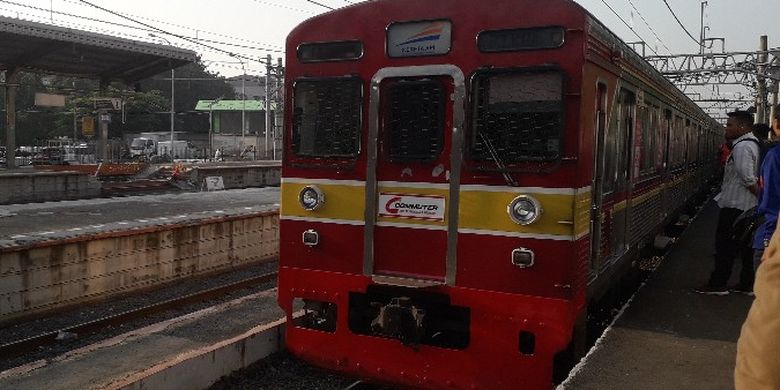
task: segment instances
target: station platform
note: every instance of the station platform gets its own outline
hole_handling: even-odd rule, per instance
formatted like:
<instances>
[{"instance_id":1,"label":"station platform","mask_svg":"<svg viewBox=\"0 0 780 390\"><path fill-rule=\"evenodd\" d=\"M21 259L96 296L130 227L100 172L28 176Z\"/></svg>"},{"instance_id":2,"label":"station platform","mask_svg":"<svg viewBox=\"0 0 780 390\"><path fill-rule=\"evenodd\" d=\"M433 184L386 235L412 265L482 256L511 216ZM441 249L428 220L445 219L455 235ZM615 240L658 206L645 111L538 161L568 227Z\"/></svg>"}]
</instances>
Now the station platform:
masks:
<instances>
[{"instance_id":1,"label":"station platform","mask_svg":"<svg viewBox=\"0 0 780 390\"><path fill-rule=\"evenodd\" d=\"M0 388L7 390L47 389L52 390L91 389L174 389L189 390L206 388L219 378L279 350L285 314L276 305L276 294L273 290L247 296L177 318L155 324L86 346L49 360L43 360L0 372Z\"/></svg>"},{"instance_id":2,"label":"station platform","mask_svg":"<svg viewBox=\"0 0 780 390\"><path fill-rule=\"evenodd\" d=\"M108 299L119 294L132 293L189 278L211 275L275 259L278 255L278 188L250 188L250 189L76 200L0 206L0 324L94 301Z\"/></svg>"},{"instance_id":3,"label":"station platform","mask_svg":"<svg viewBox=\"0 0 780 390\"><path fill-rule=\"evenodd\" d=\"M713 266L714 239L718 210L715 202L709 202L687 228L656 271L625 307L623 312L558 389L576 390L645 389L734 389L733 373L735 364L737 339L753 298L733 293L726 296L708 296L695 293L691 290L705 283ZM736 283L737 271L732 274L732 283Z\"/></svg>"}]
</instances>

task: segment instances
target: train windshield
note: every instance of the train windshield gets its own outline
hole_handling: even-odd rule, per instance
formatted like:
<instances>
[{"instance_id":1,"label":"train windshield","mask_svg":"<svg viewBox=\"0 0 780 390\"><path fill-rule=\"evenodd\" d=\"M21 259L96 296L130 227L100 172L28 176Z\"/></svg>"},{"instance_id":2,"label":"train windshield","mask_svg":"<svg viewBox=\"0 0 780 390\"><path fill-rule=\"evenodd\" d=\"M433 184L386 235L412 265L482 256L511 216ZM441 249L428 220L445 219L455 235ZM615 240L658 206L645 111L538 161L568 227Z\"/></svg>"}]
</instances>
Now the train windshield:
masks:
<instances>
[{"instance_id":1,"label":"train windshield","mask_svg":"<svg viewBox=\"0 0 780 390\"><path fill-rule=\"evenodd\" d=\"M444 136L446 97L446 89L441 80L433 79L423 80L403 80L391 83L386 86L388 101L386 109L385 126L387 130L386 142L388 155L391 161L428 161L436 159L440 154L444 146Z\"/></svg>"},{"instance_id":2,"label":"train windshield","mask_svg":"<svg viewBox=\"0 0 780 390\"><path fill-rule=\"evenodd\" d=\"M563 122L563 74L557 70L493 70L476 74L472 84L473 107L472 118L471 159L478 161L495 161L500 168L505 164L552 161L560 157Z\"/></svg>"},{"instance_id":3,"label":"train windshield","mask_svg":"<svg viewBox=\"0 0 780 390\"><path fill-rule=\"evenodd\" d=\"M352 158L358 156L361 129L362 83L356 76L324 79L298 80L294 87L294 96L292 146L296 155L310 157L325 157Z\"/></svg>"}]
</instances>

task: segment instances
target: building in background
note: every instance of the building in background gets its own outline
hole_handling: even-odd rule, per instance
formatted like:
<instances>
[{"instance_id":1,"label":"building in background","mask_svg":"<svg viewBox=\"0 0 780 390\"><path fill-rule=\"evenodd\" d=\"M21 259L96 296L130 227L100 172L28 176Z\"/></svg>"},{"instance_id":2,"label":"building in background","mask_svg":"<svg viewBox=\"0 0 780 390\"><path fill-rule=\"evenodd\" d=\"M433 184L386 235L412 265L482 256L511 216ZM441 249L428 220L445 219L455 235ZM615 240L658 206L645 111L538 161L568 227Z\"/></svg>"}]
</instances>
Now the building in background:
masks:
<instances>
[{"instance_id":1,"label":"building in background","mask_svg":"<svg viewBox=\"0 0 780 390\"><path fill-rule=\"evenodd\" d=\"M265 102L260 100L199 100L195 110L210 113L211 121L211 143L213 151L220 148L223 156L240 155L244 153L246 158L266 159L273 155L273 142L274 134L268 134L268 148L266 151L265 111ZM275 104L271 105L271 129L275 126L274 114ZM242 120L245 124L245 130L242 135ZM246 155L248 150L255 151L252 155Z\"/></svg>"}]
</instances>

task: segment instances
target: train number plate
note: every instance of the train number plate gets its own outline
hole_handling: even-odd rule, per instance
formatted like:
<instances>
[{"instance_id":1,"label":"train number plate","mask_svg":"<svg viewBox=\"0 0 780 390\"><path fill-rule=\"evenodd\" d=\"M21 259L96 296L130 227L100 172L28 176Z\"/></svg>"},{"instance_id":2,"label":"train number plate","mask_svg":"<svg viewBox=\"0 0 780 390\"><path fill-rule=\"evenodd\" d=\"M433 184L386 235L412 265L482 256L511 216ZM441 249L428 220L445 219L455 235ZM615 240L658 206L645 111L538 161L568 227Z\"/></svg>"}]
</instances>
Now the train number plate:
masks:
<instances>
[{"instance_id":1,"label":"train number plate","mask_svg":"<svg viewBox=\"0 0 780 390\"><path fill-rule=\"evenodd\" d=\"M443 196L413 195L390 193L380 193L379 198L379 216L391 218L412 219L444 222L445 218L445 199Z\"/></svg>"}]
</instances>

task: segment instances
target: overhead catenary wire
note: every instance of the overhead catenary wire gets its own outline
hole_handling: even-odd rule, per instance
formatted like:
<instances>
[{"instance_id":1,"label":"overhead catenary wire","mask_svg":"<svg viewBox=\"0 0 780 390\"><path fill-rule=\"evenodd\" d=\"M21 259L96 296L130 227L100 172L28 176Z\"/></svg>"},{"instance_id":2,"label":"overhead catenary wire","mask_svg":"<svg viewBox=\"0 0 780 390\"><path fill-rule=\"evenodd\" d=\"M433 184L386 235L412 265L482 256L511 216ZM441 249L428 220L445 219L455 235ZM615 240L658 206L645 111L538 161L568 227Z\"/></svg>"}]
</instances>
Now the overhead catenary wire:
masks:
<instances>
[{"instance_id":1,"label":"overhead catenary wire","mask_svg":"<svg viewBox=\"0 0 780 390\"><path fill-rule=\"evenodd\" d=\"M260 0L251 0L256 3L261 4L277 7L285 9L304 13L311 14L316 14L316 12L308 10L304 10L299 8L296 8L278 4L271 2Z\"/></svg>"},{"instance_id":2,"label":"overhead catenary wire","mask_svg":"<svg viewBox=\"0 0 780 390\"><path fill-rule=\"evenodd\" d=\"M640 11L637 9L632 0L628 0L628 3L637 14L644 23L649 30L667 51L671 54L673 53L671 49L666 45L656 32L647 21Z\"/></svg>"},{"instance_id":3,"label":"overhead catenary wire","mask_svg":"<svg viewBox=\"0 0 780 390\"><path fill-rule=\"evenodd\" d=\"M197 34L202 33L241 41L245 42L254 43L266 46L273 46L281 48L283 46L258 41L211 31L198 28L170 22L158 19L148 17L126 12L119 12L120 14L137 18L141 20L145 20L154 22L169 26L193 31ZM77 0L60 0L68 3L84 7L89 7ZM275 5L277 4L265 2L259 0L255 0L264 4ZM46 13L52 10L46 9ZM299 10L303 13L308 11ZM289 7L279 6L283 8L287 8ZM52 11L55 13L60 13L57 11Z\"/></svg>"},{"instance_id":4,"label":"overhead catenary wire","mask_svg":"<svg viewBox=\"0 0 780 390\"><path fill-rule=\"evenodd\" d=\"M700 45L700 43L687 29L682 23L670 6L667 0L662 0L674 18L680 26L691 39L698 45Z\"/></svg>"},{"instance_id":5,"label":"overhead catenary wire","mask_svg":"<svg viewBox=\"0 0 780 390\"><path fill-rule=\"evenodd\" d=\"M4 3L16 6L28 8L43 12L56 14L89 21L125 28L138 30L148 32L158 32L156 29L146 28L89 17L69 13L61 11L56 11L19 3L7 0L0 0L0 3ZM188 38L204 42L246 49L277 53L284 53L284 50L273 48L245 45L197 37L188 37ZM124 33L111 31L117 35Z\"/></svg>"},{"instance_id":6,"label":"overhead catenary wire","mask_svg":"<svg viewBox=\"0 0 780 390\"><path fill-rule=\"evenodd\" d=\"M607 0L601 0L620 21L635 35L642 41L645 42L646 40L642 37L623 19L606 1ZM654 49L650 48L649 48L651 52L652 52L656 55L659 55L658 54Z\"/></svg>"},{"instance_id":7,"label":"overhead catenary wire","mask_svg":"<svg viewBox=\"0 0 780 390\"><path fill-rule=\"evenodd\" d=\"M194 44L227 54L234 57L258 62L266 64L267 61L242 55L207 44L198 41L178 34L172 33L162 29L127 16L121 14L117 12L100 6L85 0L78 0L81 2L100 10L149 28L153 29L156 32L181 39Z\"/></svg>"},{"instance_id":8,"label":"overhead catenary wire","mask_svg":"<svg viewBox=\"0 0 780 390\"><path fill-rule=\"evenodd\" d=\"M334 8L318 2L317 1L309 0L305 0L308 2L322 7L326 8L330 10L334 10Z\"/></svg>"},{"instance_id":9,"label":"overhead catenary wire","mask_svg":"<svg viewBox=\"0 0 780 390\"><path fill-rule=\"evenodd\" d=\"M68 22L60 20L56 23L63 27L76 29L104 34L111 34L135 40L144 40L149 38L132 34L102 29L98 27ZM27 16L27 20L35 22L48 22L48 16L37 15L0 7L0 11L13 12L18 14ZM227 62L206 58L202 58L201 62L207 62L211 66L240 71L245 70L239 67L222 64L218 62ZM225 54L225 51L217 51L206 48L200 48L195 45L185 45L179 47L186 49L194 49L198 48L202 51ZM246 74L251 74L260 75L264 74L264 69L256 70L246 66ZM247 65L252 64L251 60Z\"/></svg>"}]
</instances>

